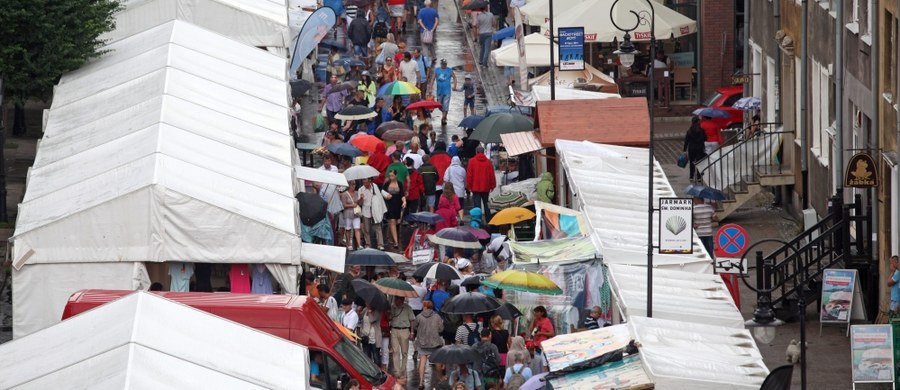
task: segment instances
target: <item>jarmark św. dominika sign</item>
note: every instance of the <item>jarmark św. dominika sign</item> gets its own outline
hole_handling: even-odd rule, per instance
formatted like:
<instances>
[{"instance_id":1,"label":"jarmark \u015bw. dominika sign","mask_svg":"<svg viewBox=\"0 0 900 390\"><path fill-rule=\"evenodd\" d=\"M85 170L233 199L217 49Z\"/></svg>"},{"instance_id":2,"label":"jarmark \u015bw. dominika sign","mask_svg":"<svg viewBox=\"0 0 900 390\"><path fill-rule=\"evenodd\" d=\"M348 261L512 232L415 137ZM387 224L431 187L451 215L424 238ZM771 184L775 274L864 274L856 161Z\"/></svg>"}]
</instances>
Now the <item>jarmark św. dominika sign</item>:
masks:
<instances>
[{"instance_id":1,"label":"jarmark \u015bw. dominika sign","mask_svg":"<svg viewBox=\"0 0 900 390\"><path fill-rule=\"evenodd\" d=\"M659 198L659 221L658 225L659 247L659 252L669 254L691 254L693 250L693 202L691 198Z\"/></svg>"}]
</instances>

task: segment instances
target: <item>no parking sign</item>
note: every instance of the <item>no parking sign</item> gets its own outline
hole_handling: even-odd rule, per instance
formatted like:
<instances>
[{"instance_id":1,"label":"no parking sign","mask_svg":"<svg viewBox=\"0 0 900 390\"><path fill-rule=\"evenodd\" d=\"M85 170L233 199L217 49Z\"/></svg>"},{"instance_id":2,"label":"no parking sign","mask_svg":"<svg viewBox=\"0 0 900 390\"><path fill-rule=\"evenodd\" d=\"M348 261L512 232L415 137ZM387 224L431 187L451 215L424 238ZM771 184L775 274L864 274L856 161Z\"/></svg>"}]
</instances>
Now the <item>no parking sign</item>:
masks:
<instances>
[{"instance_id":1,"label":"no parking sign","mask_svg":"<svg viewBox=\"0 0 900 390\"><path fill-rule=\"evenodd\" d=\"M714 254L718 257L740 258L743 254L749 245L749 238L745 230L740 226L736 224L727 224L719 228L715 236L715 247Z\"/></svg>"}]
</instances>

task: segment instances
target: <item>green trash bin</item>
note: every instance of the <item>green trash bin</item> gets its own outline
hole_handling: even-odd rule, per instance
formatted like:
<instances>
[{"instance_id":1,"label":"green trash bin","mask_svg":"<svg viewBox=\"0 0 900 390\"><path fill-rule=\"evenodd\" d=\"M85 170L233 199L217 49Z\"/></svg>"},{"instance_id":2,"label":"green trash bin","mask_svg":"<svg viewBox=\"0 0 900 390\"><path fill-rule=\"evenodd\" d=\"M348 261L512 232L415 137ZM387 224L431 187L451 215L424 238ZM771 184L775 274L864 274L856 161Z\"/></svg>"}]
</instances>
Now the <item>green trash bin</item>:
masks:
<instances>
[{"instance_id":1,"label":"green trash bin","mask_svg":"<svg viewBox=\"0 0 900 390\"><path fill-rule=\"evenodd\" d=\"M894 378L894 383L895 387L900 385L900 366L897 365L900 364L900 317L894 317L890 319L890 323L892 331L893 342L894 370L895 371Z\"/></svg>"}]
</instances>

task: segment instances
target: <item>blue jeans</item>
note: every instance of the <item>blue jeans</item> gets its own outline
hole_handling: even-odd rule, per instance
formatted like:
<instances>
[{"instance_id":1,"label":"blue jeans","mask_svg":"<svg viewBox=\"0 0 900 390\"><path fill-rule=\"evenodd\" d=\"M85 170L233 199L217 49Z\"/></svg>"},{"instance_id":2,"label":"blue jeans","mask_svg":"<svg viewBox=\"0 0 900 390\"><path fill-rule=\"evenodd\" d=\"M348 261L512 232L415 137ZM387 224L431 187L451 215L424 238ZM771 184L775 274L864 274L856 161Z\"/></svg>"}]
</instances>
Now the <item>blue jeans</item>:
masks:
<instances>
[{"instance_id":1,"label":"blue jeans","mask_svg":"<svg viewBox=\"0 0 900 390\"><path fill-rule=\"evenodd\" d=\"M482 48L480 63L485 66L488 64L492 41L492 33L488 33L486 34L479 34L478 38Z\"/></svg>"},{"instance_id":2,"label":"blue jeans","mask_svg":"<svg viewBox=\"0 0 900 390\"><path fill-rule=\"evenodd\" d=\"M354 45L354 52L357 56L366 57L368 56L368 47L364 45Z\"/></svg>"}]
</instances>

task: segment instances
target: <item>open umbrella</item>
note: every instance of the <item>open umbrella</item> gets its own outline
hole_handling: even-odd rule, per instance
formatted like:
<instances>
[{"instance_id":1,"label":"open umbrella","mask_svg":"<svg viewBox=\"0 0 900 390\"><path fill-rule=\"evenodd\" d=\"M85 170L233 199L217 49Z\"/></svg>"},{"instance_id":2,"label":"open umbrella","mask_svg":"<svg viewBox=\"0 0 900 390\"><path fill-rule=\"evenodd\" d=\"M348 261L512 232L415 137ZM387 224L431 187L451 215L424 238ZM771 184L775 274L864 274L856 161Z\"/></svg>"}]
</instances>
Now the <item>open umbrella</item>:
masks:
<instances>
[{"instance_id":1,"label":"open umbrella","mask_svg":"<svg viewBox=\"0 0 900 390\"><path fill-rule=\"evenodd\" d=\"M387 83L380 88L377 92L377 96L392 95L392 96L401 95L410 95L419 94L421 91L414 85L410 83L402 81L396 81Z\"/></svg>"},{"instance_id":2,"label":"open umbrella","mask_svg":"<svg viewBox=\"0 0 900 390\"><path fill-rule=\"evenodd\" d=\"M703 185L689 185L685 190L685 194L695 197L717 201L721 201L726 199L725 194L721 191L717 189Z\"/></svg>"},{"instance_id":3,"label":"open umbrella","mask_svg":"<svg viewBox=\"0 0 900 390\"><path fill-rule=\"evenodd\" d=\"M307 93L311 88L313 84L309 81L301 79L295 80L290 81L291 97L293 98L297 98L301 97Z\"/></svg>"},{"instance_id":4,"label":"open umbrella","mask_svg":"<svg viewBox=\"0 0 900 390\"><path fill-rule=\"evenodd\" d=\"M319 42L319 46L324 46L329 48L333 48L340 51L344 51L346 50L346 46L342 45L344 44L339 43L335 40L321 40L323 41Z\"/></svg>"},{"instance_id":5,"label":"open umbrella","mask_svg":"<svg viewBox=\"0 0 900 390\"><path fill-rule=\"evenodd\" d=\"M540 274L521 270L507 270L493 275L481 282L483 285L498 289L537 293L541 294L554 295L562 294L561 288L548 278Z\"/></svg>"},{"instance_id":6,"label":"open umbrella","mask_svg":"<svg viewBox=\"0 0 900 390\"><path fill-rule=\"evenodd\" d=\"M360 156L364 153L356 147L350 144L346 143L334 143L326 146L326 149L332 153L343 156L354 157Z\"/></svg>"},{"instance_id":7,"label":"open umbrella","mask_svg":"<svg viewBox=\"0 0 900 390\"><path fill-rule=\"evenodd\" d=\"M478 124L470 137L473 139L488 143L492 142L496 143L501 142L499 134L506 133L511 133L525 131L530 131L534 129L534 125L532 121L523 115L516 113L501 113L488 116Z\"/></svg>"},{"instance_id":8,"label":"open umbrella","mask_svg":"<svg viewBox=\"0 0 900 390\"><path fill-rule=\"evenodd\" d=\"M374 153L378 144L383 144L382 140L372 135L365 134L363 135L357 135L353 137L350 141L350 143L365 152Z\"/></svg>"},{"instance_id":9,"label":"open umbrella","mask_svg":"<svg viewBox=\"0 0 900 390\"><path fill-rule=\"evenodd\" d=\"M445 219L439 215L435 213L429 212L418 212L405 215L408 222L416 222L430 224L434 224Z\"/></svg>"},{"instance_id":10,"label":"open umbrella","mask_svg":"<svg viewBox=\"0 0 900 390\"><path fill-rule=\"evenodd\" d=\"M300 192L295 195L299 203L299 211L301 222L305 225L310 226L314 225L326 217L327 213L327 204L317 193L307 192Z\"/></svg>"},{"instance_id":11,"label":"open umbrella","mask_svg":"<svg viewBox=\"0 0 900 390\"><path fill-rule=\"evenodd\" d=\"M510 208L505 208L494 214L489 223L491 225L501 225L514 224L535 218L536 214L530 210L520 207L508 207Z\"/></svg>"},{"instance_id":12,"label":"open umbrella","mask_svg":"<svg viewBox=\"0 0 900 390\"><path fill-rule=\"evenodd\" d=\"M440 102L429 100L422 100L417 102L416 102L406 106L406 110L415 110L420 109L431 110L441 108L442 104Z\"/></svg>"},{"instance_id":13,"label":"open umbrella","mask_svg":"<svg viewBox=\"0 0 900 390\"><path fill-rule=\"evenodd\" d=\"M387 121L389 122L384 122L376 128L375 133L376 136L381 137L383 133L388 130L397 129L404 129L409 130L409 126L403 122L395 121Z\"/></svg>"},{"instance_id":14,"label":"open umbrella","mask_svg":"<svg viewBox=\"0 0 900 390\"><path fill-rule=\"evenodd\" d=\"M387 310L390 308L390 304L385 295L385 294L374 285L363 279L355 279L350 282L357 295L363 299L367 306L377 310Z\"/></svg>"},{"instance_id":15,"label":"open umbrella","mask_svg":"<svg viewBox=\"0 0 900 390\"><path fill-rule=\"evenodd\" d=\"M419 297L418 292L406 281L400 279L389 277L379 279L375 282L375 286L384 293L389 295L405 297Z\"/></svg>"},{"instance_id":16,"label":"open umbrella","mask_svg":"<svg viewBox=\"0 0 900 390\"><path fill-rule=\"evenodd\" d=\"M342 66L346 68L355 67L353 66L364 67L365 63L359 60L351 58L344 58L334 61L334 65Z\"/></svg>"},{"instance_id":17,"label":"open umbrella","mask_svg":"<svg viewBox=\"0 0 900 390\"><path fill-rule=\"evenodd\" d=\"M463 279L455 267L442 263L427 263L418 267L413 274L415 277L436 279L443 280L452 280Z\"/></svg>"},{"instance_id":18,"label":"open umbrella","mask_svg":"<svg viewBox=\"0 0 900 390\"><path fill-rule=\"evenodd\" d=\"M354 180L358 180L375 177L379 176L380 172L372 166L366 165L357 165L346 169L343 173L348 181Z\"/></svg>"},{"instance_id":19,"label":"open umbrella","mask_svg":"<svg viewBox=\"0 0 900 390\"><path fill-rule=\"evenodd\" d=\"M466 117L458 123L457 127L464 128L475 128L485 117L478 115L471 115Z\"/></svg>"},{"instance_id":20,"label":"open umbrella","mask_svg":"<svg viewBox=\"0 0 900 390\"><path fill-rule=\"evenodd\" d=\"M392 129L386 131L381 135L381 139L388 141L408 141L416 135L413 131L406 129Z\"/></svg>"},{"instance_id":21,"label":"open umbrella","mask_svg":"<svg viewBox=\"0 0 900 390\"><path fill-rule=\"evenodd\" d=\"M461 226L460 229L465 230L469 232L473 235L479 240L485 240L490 238L492 236L486 230L469 226Z\"/></svg>"},{"instance_id":22,"label":"open umbrella","mask_svg":"<svg viewBox=\"0 0 900 390\"><path fill-rule=\"evenodd\" d=\"M460 284L460 286L464 287L468 290L472 291L476 291L481 285L481 281L484 279L484 275L476 275L464 279Z\"/></svg>"},{"instance_id":23,"label":"open umbrella","mask_svg":"<svg viewBox=\"0 0 900 390\"><path fill-rule=\"evenodd\" d=\"M344 83L339 83L331 87L330 91L329 89L329 94L334 93L346 91L353 91L357 89L357 84L356 84L349 82L342 82Z\"/></svg>"},{"instance_id":24,"label":"open umbrella","mask_svg":"<svg viewBox=\"0 0 900 390\"><path fill-rule=\"evenodd\" d=\"M362 120L372 118L377 116L378 114L371 109L365 106L355 105L351 105L339 111L335 116L335 119L344 120Z\"/></svg>"},{"instance_id":25,"label":"open umbrella","mask_svg":"<svg viewBox=\"0 0 900 390\"><path fill-rule=\"evenodd\" d=\"M522 316L522 313L515 306L508 302L506 302L499 308L495 312L495 314L499 315L502 319L511 320Z\"/></svg>"},{"instance_id":26,"label":"open umbrella","mask_svg":"<svg viewBox=\"0 0 900 390\"><path fill-rule=\"evenodd\" d=\"M433 235L428 235L428 239L432 242L439 245L444 245L456 248L481 249L481 245L473 234L463 229L450 227L452 228L445 228Z\"/></svg>"},{"instance_id":27,"label":"open umbrella","mask_svg":"<svg viewBox=\"0 0 900 390\"><path fill-rule=\"evenodd\" d=\"M391 266L395 264L392 258L384 252L380 250L368 248L354 252L346 257L345 264L350 265L379 266Z\"/></svg>"},{"instance_id":28,"label":"open umbrella","mask_svg":"<svg viewBox=\"0 0 900 390\"><path fill-rule=\"evenodd\" d=\"M464 5L463 8L465 10L471 10L487 8L488 7L488 3L486 1L482 0L471 0L468 4Z\"/></svg>"},{"instance_id":29,"label":"open umbrella","mask_svg":"<svg viewBox=\"0 0 900 390\"><path fill-rule=\"evenodd\" d=\"M528 200L523 193L516 191L504 191L489 199L489 205L492 210L497 210L501 211L504 209L512 207L518 207L528 202Z\"/></svg>"},{"instance_id":30,"label":"open umbrella","mask_svg":"<svg viewBox=\"0 0 900 390\"><path fill-rule=\"evenodd\" d=\"M470 346L462 344L454 344L444 346L432 353L429 357L429 361L433 363L441 363L449 365L464 364L472 363L479 360L480 356L476 350Z\"/></svg>"},{"instance_id":31,"label":"open umbrella","mask_svg":"<svg viewBox=\"0 0 900 390\"><path fill-rule=\"evenodd\" d=\"M730 114L720 109L715 108L711 107L703 107L697 109L693 111L693 115L704 117L713 118L729 118Z\"/></svg>"},{"instance_id":32,"label":"open umbrella","mask_svg":"<svg viewBox=\"0 0 900 390\"><path fill-rule=\"evenodd\" d=\"M495 310L501 306L500 302L494 298L478 292L466 292L461 293L442 304L441 311L447 314L473 314L491 312Z\"/></svg>"},{"instance_id":33,"label":"open umbrella","mask_svg":"<svg viewBox=\"0 0 900 390\"><path fill-rule=\"evenodd\" d=\"M741 98L735 102L732 106L733 108L746 111L759 111L761 107L761 100L759 97L749 96Z\"/></svg>"}]
</instances>

